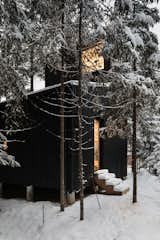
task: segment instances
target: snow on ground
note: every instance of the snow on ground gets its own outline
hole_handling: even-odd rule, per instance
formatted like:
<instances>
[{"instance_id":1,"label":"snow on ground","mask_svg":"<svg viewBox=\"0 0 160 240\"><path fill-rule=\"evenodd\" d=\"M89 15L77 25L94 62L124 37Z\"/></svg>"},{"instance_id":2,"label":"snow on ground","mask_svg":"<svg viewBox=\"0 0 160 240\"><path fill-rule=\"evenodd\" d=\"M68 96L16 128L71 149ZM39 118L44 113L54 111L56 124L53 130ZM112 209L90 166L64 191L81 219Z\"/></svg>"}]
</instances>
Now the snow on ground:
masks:
<instances>
[{"instance_id":1,"label":"snow on ground","mask_svg":"<svg viewBox=\"0 0 160 240\"><path fill-rule=\"evenodd\" d=\"M59 212L59 205L51 202L41 202L31 203L21 200L10 200L0 199L0 240L105 240L160 240L160 183L157 177L149 175L146 171L142 170L138 177L138 203L133 205L132 202L132 190L127 195L119 196L92 195L85 198L85 221L79 221L79 202L77 202L73 205L66 208L64 213ZM43 222L43 205L44 207L44 225ZM131 175L128 180L131 185ZM97 197L99 201L100 205L98 204Z\"/></svg>"}]
</instances>

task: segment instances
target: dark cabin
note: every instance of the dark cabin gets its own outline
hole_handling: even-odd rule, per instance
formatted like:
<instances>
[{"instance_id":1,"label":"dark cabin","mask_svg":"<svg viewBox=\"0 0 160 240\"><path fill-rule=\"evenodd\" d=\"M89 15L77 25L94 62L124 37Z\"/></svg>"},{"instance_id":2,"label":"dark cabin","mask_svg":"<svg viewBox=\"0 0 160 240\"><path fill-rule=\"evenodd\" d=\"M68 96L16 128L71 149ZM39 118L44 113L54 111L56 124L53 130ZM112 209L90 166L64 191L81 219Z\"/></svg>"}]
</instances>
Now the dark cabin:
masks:
<instances>
[{"instance_id":1,"label":"dark cabin","mask_svg":"<svg viewBox=\"0 0 160 240\"><path fill-rule=\"evenodd\" d=\"M59 193L60 187L60 102L60 85L59 80L61 76L61 73L53 70L51 71L46 67L46 88L42 90L29 93L24 101L24 108L28 119L32 119L33 125L30 127L18 132L12 133L9 138L11 140L19 140L8 143L8 152L15 156L16 160L21 164L21 168L12 168L4 166L0 166L0 181L4 184L26 187L32 185L35 189L45 189L49 191ZM117 177L124 178L127 174L127 143L125 139L121 139L117 137L110 139L100 139L99 134L99 129L102 125L100 117L88 109L84 107L83 112L86 117L83 126L84 131L83 142L84 173L87 187L92 185L92 178L95 169L102 168L107 168L111 172L115 173ZM77 81L72 80L65 82L65 106L66 108L65 115L65 194L79 191L79 177L78 146L77 142L78 138L77 100ZM3 120L1 119L1 126L3 126ZM85 98L90 98L86 94Z\"/></svg>"}]
</instances>

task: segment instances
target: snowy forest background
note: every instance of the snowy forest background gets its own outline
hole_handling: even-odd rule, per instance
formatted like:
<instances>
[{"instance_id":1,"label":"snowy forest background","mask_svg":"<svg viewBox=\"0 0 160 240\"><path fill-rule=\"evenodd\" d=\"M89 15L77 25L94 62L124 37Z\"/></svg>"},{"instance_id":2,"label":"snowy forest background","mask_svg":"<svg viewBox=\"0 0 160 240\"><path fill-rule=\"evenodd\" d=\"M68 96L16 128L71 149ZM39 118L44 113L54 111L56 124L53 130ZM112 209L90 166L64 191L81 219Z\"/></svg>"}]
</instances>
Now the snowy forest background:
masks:
<instances>
[{"instance_id":1,"label":"snowy forest background","mask_svg":"<svg viewBox=\"0 0 160 240\"><path fill-rule=\"evenodd\" d=\"M26 96L27 88L33 90L33 82L40 84L39 79L44 79L44 72L46 65L51 69L56 69L60 70L66 74L73 73L78 73L78 80L82 79L81 88L89 89L87 79L91 78L92 73L84 74L82 70L82 49L90 43L100 39L104 39L104 47L102 53L104 59L108 62L109 68L99 73L99 79L108 86L106 98L98 95L94 98L92 107L101 112L101 116L106 122L106 126L102 134L106 134L110 137L117 134L123 137L127 137L129 142L131 142L132 131L132 113L133 103L136 103L137 127L137 155L140 160L140 165L147 168L156 175L160 175L160 106L159 102L160 96L160 72L159 68L160 60L158 37L152 30L156 31L160 19L157 7L157 1L149 1L143 0L139 1L133 0L108 1L86 0L80 1L74 0L54 1L0 0L0 58L0 94L1 100L8 100L7 108L1 111L6 123L4 128L0 130L1 134L0 157L1 164L5 164L18 165L12 156L8 156L5 150L4 142L7 140L7 133L28 127L25 114L21 102ZM79 14L80 6L80 2L82 4L81 23ZM105 116L107 108L107 113L110 117Z\"/></svg>"}]
</instances>

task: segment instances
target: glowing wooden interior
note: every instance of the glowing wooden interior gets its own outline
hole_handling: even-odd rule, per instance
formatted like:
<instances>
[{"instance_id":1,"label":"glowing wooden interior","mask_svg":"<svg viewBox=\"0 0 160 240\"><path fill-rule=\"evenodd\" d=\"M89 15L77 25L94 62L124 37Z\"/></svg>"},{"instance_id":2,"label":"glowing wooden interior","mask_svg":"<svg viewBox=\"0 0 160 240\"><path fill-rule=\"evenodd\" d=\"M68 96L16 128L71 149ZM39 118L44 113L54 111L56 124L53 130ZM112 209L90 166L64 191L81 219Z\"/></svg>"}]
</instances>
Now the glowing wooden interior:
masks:
<instances>
[{"instance_id":1,"label":"glowing wooden interior","mask_svg":"<svg viewBox=\"0 0 160 240\"><path fill-rule=\"evenodd\" d=\"M94 120L94 169L95 171L99 169L100 169L100 139L99 132L100 124L99 120Z\"/></svg>"},{"instance_id":2,"label":"glowing wooden interior","mask_svg":"<svg viewBox=\"0 0 160 240\"><path fill-rule=\"evenodd\" d=\"M103 42L97 42L95 45L84 50L83 51L82 55L83 69L84 72L90 72L98 70L104 69L104 59L102 55Z\"/></svg>"}]
</instances>

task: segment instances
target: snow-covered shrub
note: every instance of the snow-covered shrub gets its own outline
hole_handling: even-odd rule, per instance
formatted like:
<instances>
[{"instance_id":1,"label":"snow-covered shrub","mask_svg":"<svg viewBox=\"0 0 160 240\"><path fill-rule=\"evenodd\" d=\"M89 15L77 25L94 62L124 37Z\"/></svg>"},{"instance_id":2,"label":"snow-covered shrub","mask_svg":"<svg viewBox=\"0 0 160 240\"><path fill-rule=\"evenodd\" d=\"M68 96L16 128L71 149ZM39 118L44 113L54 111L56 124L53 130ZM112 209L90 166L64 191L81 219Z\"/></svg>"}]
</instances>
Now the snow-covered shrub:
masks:
<instances>
[{"instance_id":1,"label":"snow-covered shrub","mask_svg":"<svg viewBox=\"0 0 160 240\"><path fill-rule=\"evenodd\" d=\"M20 167L20 165L16 160L15 162L15 157L11 155L10 155L6 152L7 148L6 142L6 138L1 132L0 134L0 143L1 141L0 146L0 165L15 167Z\"/></svg>"}]
</instances>

